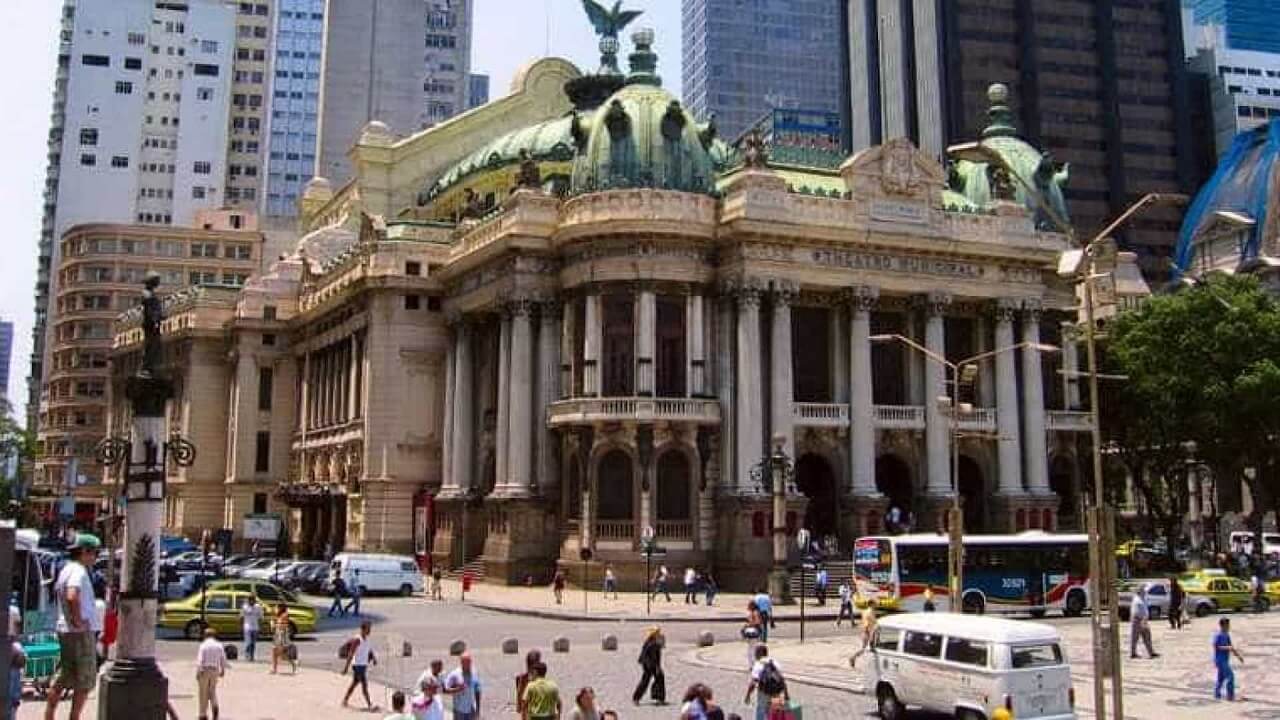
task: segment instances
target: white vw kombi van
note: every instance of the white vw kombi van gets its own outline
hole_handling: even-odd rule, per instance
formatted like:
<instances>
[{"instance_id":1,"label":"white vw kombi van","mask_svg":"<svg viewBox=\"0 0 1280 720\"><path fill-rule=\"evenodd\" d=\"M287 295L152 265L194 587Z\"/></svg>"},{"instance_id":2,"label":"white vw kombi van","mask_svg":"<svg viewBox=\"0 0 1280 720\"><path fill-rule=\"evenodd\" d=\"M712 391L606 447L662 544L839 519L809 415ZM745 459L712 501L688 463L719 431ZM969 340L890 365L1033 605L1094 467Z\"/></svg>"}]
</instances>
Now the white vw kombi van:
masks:
<instances>
[{"instance_id":1,"label":"white vw kombi van","mask_svg":"<svg viewBox=\"0 0 1280 720\"><path fill-rule=\"evenodd\" d=\"M883 720L902 719L906 705L935 712L952 713L960 720L988 720L997 707L1006 706L1018 720L1075 720L1071 672L1056 628L1040 623L948 613L916 613L884 617L879 623L874 639L870 685L874 690Z\"/></svg>"}]
</instances>

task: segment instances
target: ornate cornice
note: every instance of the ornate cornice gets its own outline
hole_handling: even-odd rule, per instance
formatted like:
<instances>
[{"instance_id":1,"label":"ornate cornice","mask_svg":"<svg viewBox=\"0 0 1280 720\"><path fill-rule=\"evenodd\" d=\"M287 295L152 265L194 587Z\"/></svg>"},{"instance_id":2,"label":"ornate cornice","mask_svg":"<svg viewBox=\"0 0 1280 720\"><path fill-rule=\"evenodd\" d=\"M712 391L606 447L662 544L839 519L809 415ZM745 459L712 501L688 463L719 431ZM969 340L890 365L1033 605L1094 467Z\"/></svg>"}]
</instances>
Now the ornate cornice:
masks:
<instances>
[{"instance_id":1,"label":"ornate cornice","mask_svg":"<svg viewBox=\"0 0 1280 720\"><path fill-rule=\"evenodd\" d=\"M918 295L913 298L913 303L917 307L926 311L930 317L939 317L943 316L952 304L953 300L952 296L948 293L938 291L934 291L924 295Z\"/></svg>"},{"instance_id":2,"label":"ornate cornice","mask_svg":"<svg viewBox=\"0 0 1280 720\"><path fill-rule=\"evenodd\" d=\"M1002 298L991 302L988 308L990 316L998 323L1009 322L1016 320L1021 310L1021 301L1017 299L1007 298Z\"/></svg>"},{"instance_id":3,"label":"ornate cornice","mask_svg":"<svg viewBox=\"0 0 1280 720\"><path fill-rule=\"evenodd\" d=\"M844 289L841 293L841 299L850 309L856 312L872 312L880 305L880 291L878 287L865 285L856 285Z\"/></svg>"}]
</instances>

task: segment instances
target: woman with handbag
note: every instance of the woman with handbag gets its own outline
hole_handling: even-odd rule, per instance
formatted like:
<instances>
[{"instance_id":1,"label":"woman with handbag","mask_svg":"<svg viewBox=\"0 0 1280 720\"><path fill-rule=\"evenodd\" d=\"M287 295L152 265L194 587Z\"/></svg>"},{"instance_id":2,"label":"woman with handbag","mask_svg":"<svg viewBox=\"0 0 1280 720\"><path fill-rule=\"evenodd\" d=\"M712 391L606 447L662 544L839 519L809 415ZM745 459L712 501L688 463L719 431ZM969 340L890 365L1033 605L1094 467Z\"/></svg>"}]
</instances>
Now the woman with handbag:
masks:
<instances>
[{"instance_id":1,"label":"woman with handbag","mask_svg":"<svg viewBox=\"0 0 1280 720\"><path fill-rule=\"evenodd\" d=\"M273 631L272 674L276 674L278 670L278 665L281 660L287 660L290 664L294 675L297 671L297 659L296 648L293 644L289 629L290 624L287 606L283 603L277 606L276 614L273 620Z\"/></svg>"},{"instance_id":2,"label":"woman with handbag","mask_svg":"<svg viewBox=\"0 0 1280 720\"><path fill-rule=\"evenodd\" d=\"M642 677L633 694L633 703L638 706L646 690L650 690L650 695L656 704L661 705L665 704L665 676L661 666L662 658L662 649L666 640L657 626L648 628L641 650L638 661L642 668Z\"/></svg>"}]
</instances>

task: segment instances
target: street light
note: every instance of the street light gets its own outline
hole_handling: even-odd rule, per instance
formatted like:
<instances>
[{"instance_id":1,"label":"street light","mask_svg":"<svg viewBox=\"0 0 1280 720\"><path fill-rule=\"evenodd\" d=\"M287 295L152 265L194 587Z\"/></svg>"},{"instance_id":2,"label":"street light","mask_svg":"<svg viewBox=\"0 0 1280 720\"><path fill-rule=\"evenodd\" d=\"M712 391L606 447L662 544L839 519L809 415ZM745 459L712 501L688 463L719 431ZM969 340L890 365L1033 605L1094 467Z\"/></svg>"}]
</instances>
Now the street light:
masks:
<instances>
[{"instance_id":1,"label":"street light","mask_svg":"<svg viewBox=\"0 0 1280 720\"><path fill-rule=\"evenodd\" d=\"M948 555L949 603L951 612L960 612L962 608L963 578L963 514L960 505L960 494L958 472L960 434L959 429L960 415L972 413L973 408L970 403L960 403L960 388L972 385L976 378L978 370L977 363L1003 353L1023 349L1040 352L1056 352L1059 348L1049 344L1027 341L981 353L955 362L901 334L879 334L870 336L870 342L899 342L940 364L951 372L952 391L950 397L943 396L935 399L940 405L950 405L949 424L951 448L952 505L948 512L949 551Z\"/></svg>"},{"instance_id":2,"label":"street light","mask_svg":"<svg viewBox=\"0 0 1280 720\"><path fill-rule=\"evenodd\" d=\"M795 475L795 468L785 450L787 437L779 432L773 436L772 451L763 457L760 462L750 469L750 474L760 494L772 495L773 525L773 567L769 576L769 594L783 604L791 602L789 573L786 567L787 542L786 513L786 501L788 493L794 493L793 483Z\"/></svg>"}]
</instances>

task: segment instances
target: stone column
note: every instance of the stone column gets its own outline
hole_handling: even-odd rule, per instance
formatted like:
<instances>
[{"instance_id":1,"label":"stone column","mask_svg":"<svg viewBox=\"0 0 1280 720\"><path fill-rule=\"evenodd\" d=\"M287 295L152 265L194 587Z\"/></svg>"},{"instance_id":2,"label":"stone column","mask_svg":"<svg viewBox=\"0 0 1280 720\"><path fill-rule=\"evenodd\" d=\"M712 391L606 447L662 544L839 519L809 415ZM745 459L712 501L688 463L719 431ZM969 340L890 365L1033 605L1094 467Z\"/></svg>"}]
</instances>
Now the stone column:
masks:
<instances>
[{"instance_id":1,"label":"stone column","mask_svg":"<svg viewBox=\"0 0 1280 720\"><path fill-rule=\"evenodd\" d=\"M298 430L304 433L311 428L310 415L312 403L311 394L312 390L311 375L311 355L309 351L303 354L302 365L302 374L301 397L299 401L298 422Z\"/></svg>"},{"instance_id":2,"label":"stone column","mask_svg":"<svg viewBox=\"0 0 1280 720\"><path fill-rule=\"evenodd\" d=\"M686 298L686 354L688 361L686 372L686 396L701 397L706 395L705 353L704 342L704 296L692 292Z\"/></svg>"},{"instance_id":3,"label":"stone column","mask_svg":"<svg viewBox=\"0 0 1280 720\"><path fill-rule=\"evenodd\" d=\"M828 324L829 370L832 401L838 403L850 403L850 378L849 337L847 331L850 319L844 316L844 303L833 303L828 310Z\"/></svg>"},{"instance_id":4,"label":"stone column","mask_svg":"<svg viewBox=\"0 0 1280 720\"><path fill-rule=\"evenodd\" d=\"M1015 351L998 352L994 358L996 381L998 469L998 492L1002 495L1018 495L1024 493L1021 477L1021 445L1015 363ZM995 349L1005 349L1014 345L1013 321L1018 311L1017 300L999 300L993 307L995 330Z\"/></svg>"},{"instance_id":5,"label":"stone column","mask_svg":"<svg viewBox=\"0 0 1280 720\"><path fill-rule=\"evenodd\" d=\"M949 422L939 404L939 399L948 395L945 379L947 370L943 364L932 358L926 358L924 369L924 399L926 428L927 490L930 495L951 494L950 465L950 437ZM930 293L925 299L927 314L925 333L925 346L930 352L946 357L944 314L951 301L950 296L943 293Z\"/></svg>"},{"instance_id":6,"label":"stone column","mask_svg":"<svg viewBox=\"0 0 1280 720\"><path fill-rule=\"evenodd\" d=\"M559 485L559 466L555 449L557 434L546 424L550 405L562 396L562 364L559 352L562 333L560 325L561 303L553 299L544 302L539 309L538 348L539 375L538 380L538 402L532 420L532 427L537 439L537 468L536 486L539 493L547 497L554 497L554 491Z\"/></svg>"},{"instance_id":7,"label":"stone column","mask_svg":"<svg viewBox=\"0 0 1280 720\"><path fill-rule=\"evenodd\" d=\"M739 287L736 294L737 312L737 392L735 401L736 460L736 486L741 489L745 486L750 469L759 463L763 456L763 393L761 367L760 317L759 312L761 294L759 289L752 287Z\"/></svg>"},{"instance_id":8,"label":"stone column","mask_svg":"<svg viewBox=\"0 0 1280 720\"><path fill-rule=\"evenodd\" d=\"M716 315L714 344L716 396L721 410L721 419L719 452L719 481L722 488L729 491L735 490L740 484L739 476L735 469L735 459L737 448L735 440L736 414L730 411L734 407L734 383L733 366L735 298L722 287Z\"/></svg>"},{"instance_id":9,"label":"stone column","mask_svg":"<svg viewBox=\"0 0 1280 720\"><path fill-rule=\"evenodd\" d=\"M456 324L455 390L453 396L455 423L453 433L454 449L451 460L451 468L456 479L456 487L463 491L473 486L475 417L474 368L472 354L473 328L465 318Z\"/></svg>"},{"instance_id":10,"label":"stone column","mask_svg":"<svg viewBox=\"0 0 1280 720\"><path fill-rule=\"evenodd\" d=\"M501 311L498 345L498 367L497 410L495 434L495 487L506 485L509 471L508 464L510 445L510 415L512 318L510 305L504 305Z\"/></svg>"},{"instance_id":11,"label":"stone column","mask_svg":"<svg viewBox=\"0 0 1280 720\"><path fill-rule=\"evenodd\" d=\"M601 393L601 356L603 337L601 295L594 290L585 295L585 303L584 373L583 394L587 397L598 397Z\"/></svg>"},{"instance_id":12,"label":"stone column","mask_svg":"<svg viewBox=\"0 0 1280 720\"><path fill-rule=\"evenodd\" d=\"M509 448L506 464L505 489L499 494L508 495L527 495L535 473L532 456L534 423L533 414L533 355L532 304L526 301L513 303L510 307L511 317L510 356L508 360L509 378L508 419L507 442Z\"/></svg>"},{"instance_id":13,"label":"stone column","mask_svg":"<svg viewBox=\"0 0 1280 720\"><path fill-rule=\"evenodd\" d=\"M922 406L926 404L925 399L926 392L923 374L926 364L931 362L914 349L907 347L901 347L902 361L905 368L904 377L906 384L906 390L905 394L908 404ZM923 342L920 332L920 311L916 308L911 308L904 315L904 335L918 342Z\"/></svg>"},{"instance_id":14,"label":"stone column","mask_svg":"<svg viewBox=\"0 0 1280 720\"><path fill-rule=\"evenodd\" d=\"M1064 372L1062 379L1064 410L1078 410L1081 406L1079 370L1078 331L1076 324L1071 322L1062 322L1061 326L1062 344L1062 364Z\"/></svg>"},{"instance_id":15,"label":"stone column","mask_svg":"<svg viewBox=\"0 0 1280 720\"><path fill-rule=\"evenodd\" d=\"M561 307L562 315L559 357L560 361L559 369L560 374L559 398L566 399L573 396L574 390L575 335L576 323L575 301L571 298L566 298ZM553 303L543 307L550 308Z\"/></svg>"},{"instance_id":16,"label":"stone column","mask_svg":"<svg viewBox=\"0 0 1280 720\"><path fill-rule=\"evenodd\" d=\"M873 287L859 286L850 289L849 298L850 328L849 332L850 440L851 488L854 495L870 496L879 494L875 482L875 440L873 378L870 340L871 320L870 315L878 300L879 290Z\"/></svg>"},{"instance_id":17,"label":"stone column","mask_svg":"<svg viewBox=\"0 0 1280 720\"><path fill-rule=\"evenodd\" d=\"M977 400L979 407L987 408L994 407L995 401L995 383L994 362L983 362L979 363ZM992 349L991 340L991 320L981 313L975 319L974 328L975 339L974 354L986 353Z\"/></svg>"},{"instance_id":18,"label":"stone column","mask_svg":"<svg viewBox=\"0 0 1280 720\"><path fill-rule=\"evenodd\" d=\"M454 399L456 380L456 321L450 320L448 324L446 347L446 377L444 403L444 415L442 431L442 443L441 486L442 492L445 487L456 488L457 484L451 465L454 450L453 445L454 426L456 421L454 411Z\"/></svg>"},{"instance_id":19,"label":"stone column","mask_svg":"<svg viewBox=\"0 0 1280 720\"><path fill-rule=\"evenodd\" d=\"M656 297L652 287L641 287L636 294L635 317L635 335L634 339L636 362L635 390L637 396L648 397L655 395Z\"/></svg>"},{"instance_id":20,"label":"stone column","mask_svg":"<svg viewBox=\"0 0 1280 720\"><path fill-rule=\"evenodd\" d=\"M796 287L782 283L776 283L772 293L771 334L770 350L771 354L771 376L769 384L771 395L771 439L780 434L786 437L784 449L788 457L794 458L793 398L794 382L792 362L792 337L791 304L796 294Z\"/></svg>"},{"instance_id":21,"label":"stone column","mask_svg":"<svg viewBox=\"0 0 1280 720\"><path fill-rule=\"evenodd\" d=\"M1025 425L1025 454L1027 487L1033 494L1046 495L1051 493L1048 476L1048 457L1046 435L1046 425L1041 352L1032 348L1023 348L1022 353L1024 391L1022 395ZM1023 343L1040 343L1040 322L1041 306L1039 300L1029 300L1024 303L1023 324Z\"/></svg>"},{"instance_id":22,"label":"stone column","mask_svg":"<svg viewBox=\"0 0 1280 720\"><path fill-rule=\"evenodd\" d=\"M360 415L357 406L357 390L358 380L361 370L360 355L358 351L358 333L354 333L349 337L348 358L347 399L347 419L352 420Z\"/></svg>"}]
</instances>

